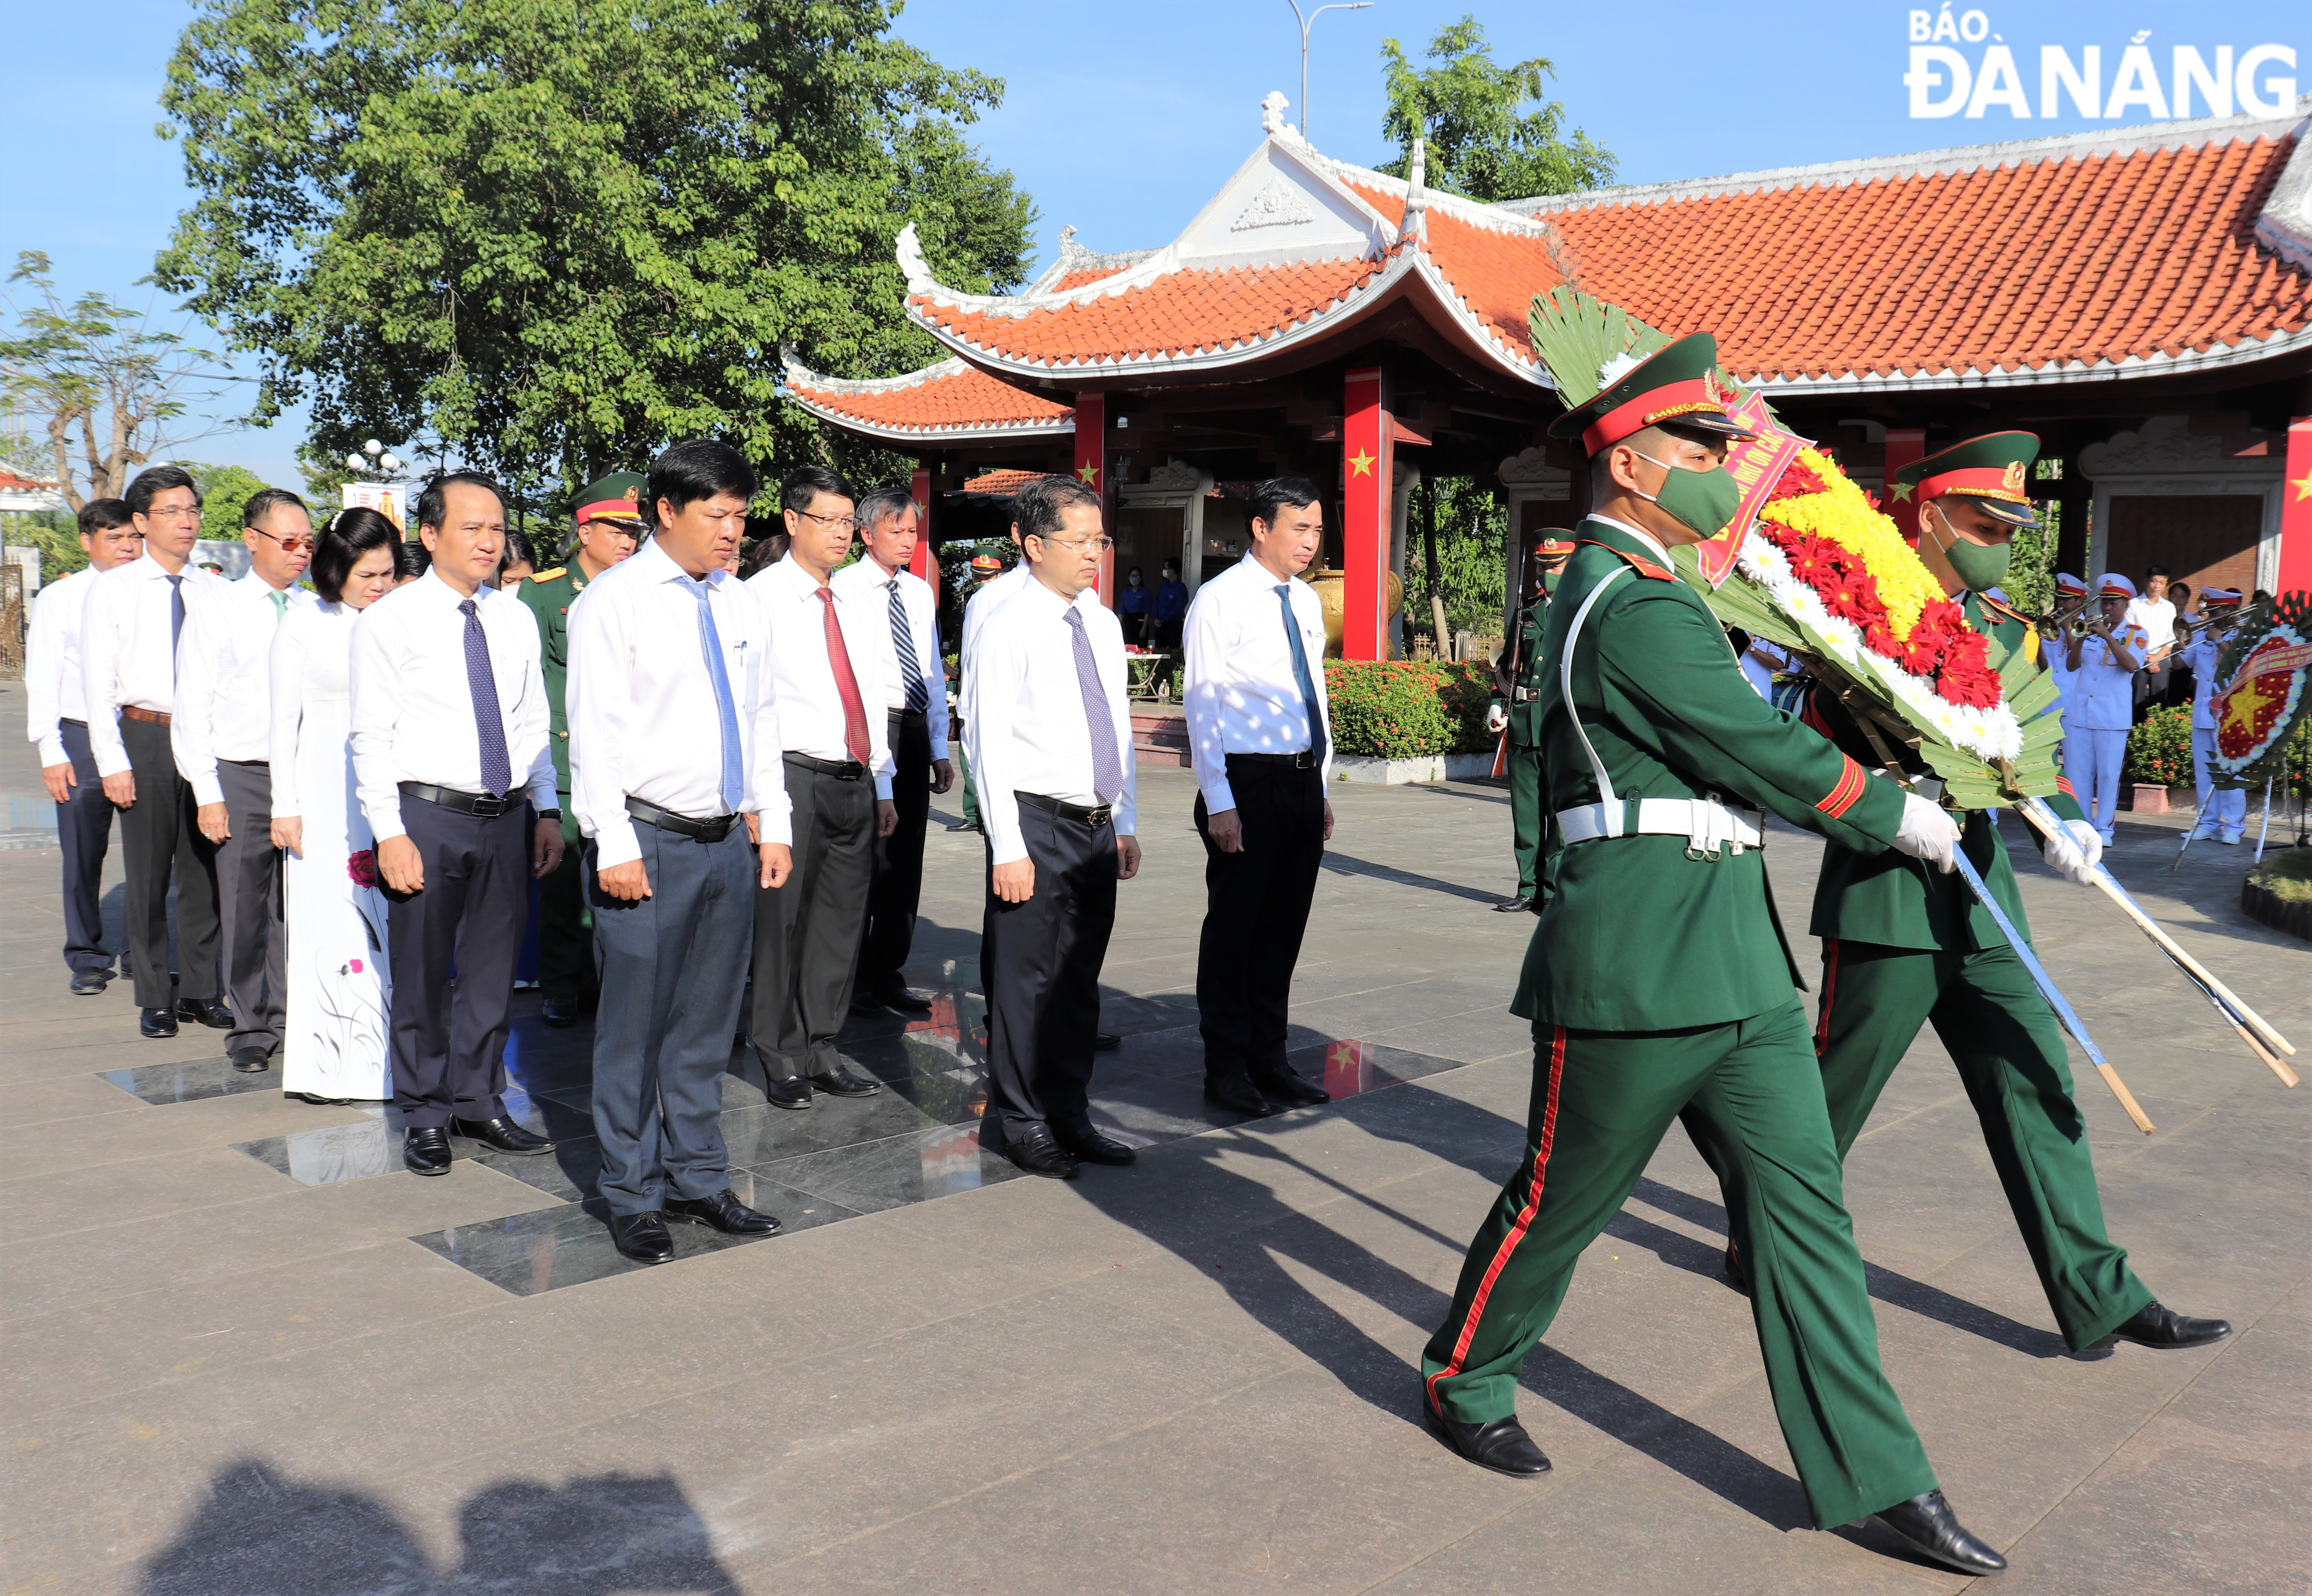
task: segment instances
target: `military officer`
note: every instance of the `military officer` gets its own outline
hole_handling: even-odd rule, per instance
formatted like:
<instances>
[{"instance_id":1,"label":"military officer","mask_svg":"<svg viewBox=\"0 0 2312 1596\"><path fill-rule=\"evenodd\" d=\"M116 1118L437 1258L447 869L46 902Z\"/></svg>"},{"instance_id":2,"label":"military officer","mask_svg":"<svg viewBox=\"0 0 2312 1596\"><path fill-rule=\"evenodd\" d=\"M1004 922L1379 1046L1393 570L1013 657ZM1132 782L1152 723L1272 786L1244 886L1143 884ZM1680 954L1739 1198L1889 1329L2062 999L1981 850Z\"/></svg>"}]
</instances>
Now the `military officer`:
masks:
<instances>
[{"instance_id":1,"label":"military officer","mask_svg":"<svg viewBox=\"0 0 2312 1596\"><path fill-rule=\"evenodd\" d=\"M2225 1321L2184 1318L2159 1304L2106 1234L2084 1119L2075 1100L2060 1026L2014 950L1957 876L1934 874L1899 854L1862 852L1833 841L1821 867L1810 929L1824 940L1817 1057L1841 1160L1852 1148L1887 1082L1925 1023L1932 1023L1975 1109L1991 1156L2061 1331L2074 1352L2114 1336L2161 1349L2207 1345L2231 1333ZM1976 627L2010 649L2027 644L2031 621L1986 593L2005 576L2013 534L2034 520L2025 485L2039 440L2025 432L1982 435L1927 456L1896 474L1918 507L1919 554ZM1999 828L1985 810L1965 814L1962 848L2011 922L2027 937L2029 926ZM2065 783L2047 802L2061 822L2058 837L2041 841L2046 861L2072 882L2091 885L2103 844ZM1816 690L1804 716L1855 759L1876 766L1885 756L1826 689ZM1880 738L1912 775L1925 769L1914 755Z\"/></svg>"},{"instance_id":2,"label":"military officer","mask_svg":"<svg viewBox=\"0 0 2312 1596\"><path fill-rule=\"evenodd\" d=\"M574 1025L594 985L590 917L584 903L581 840L572 802L565 686L569 608L588 583L633 554L646 531L641 504L646 479L639 473L621 471L604 475L578 493L574 509L574 532L565 563L536 572L516 590L536 616L540 633L542 674L551 713L550 747L557 776L566 848L558 868L539 883L539 981L544 1024L556 1028Z\"/></svg>"},{"instance_id":3,"label":"military officer","mask_svg":"<svg viewBox=\"0 0 2312 1596\"><path fill-rule=\"evenodd\" d=\"M1423 1350L1423 1402L1433 1426L1464 1457L1505 1474L1536 1476L1551 1466L1514 1416L1519 1365L1554 1317L1581 1252L1620 1208L1674 1117L1714 1148L1737 1227L1752 1242L1754 1318L1778 1416L1817 1524L1828 1528L1874 1514L1923 1556L1973 1575L1998 1573L2004 1559L1957 1523L1879 1363L1875 1328L1791 958L1776 920L1760 854L1762 808L1871 856L1893 847L1947 864L1957 828L1932 805L1862 767L1754 693L1706 603L1673 571L1670 548L1719 533L1736 512L1741 490L1720 462L1741 427L1725 414L1712 337L1695 333L1623 370L1552 431L1585 441L1593 502L1543 629L1543 785L1562 842L1512 1010L1534 1025L1536 1068L1526 1155L1476 1234L1445 1321Z\"/></svg>"},{"instance_id":4,"label":"military officer","mask_svg":"<svg viewBox=\"0 0 2312 1596\"><path fill-rule=\"evenodd\" d=\"M1519 873L1517 894L1493 905L1498 913L1537 910L1540 899L1540 859L1545 831L1538 735L1543 693L1540 668L1543 619L1574 545L1572 531L1550 528L1538 534L1528 557L1524 593L1510 644L1494 661L1495 689L1487 712L1486 729L1497 735L1507 731L1506 771L1511 787L1514 858Z\"/></svg>"}]
</instances>

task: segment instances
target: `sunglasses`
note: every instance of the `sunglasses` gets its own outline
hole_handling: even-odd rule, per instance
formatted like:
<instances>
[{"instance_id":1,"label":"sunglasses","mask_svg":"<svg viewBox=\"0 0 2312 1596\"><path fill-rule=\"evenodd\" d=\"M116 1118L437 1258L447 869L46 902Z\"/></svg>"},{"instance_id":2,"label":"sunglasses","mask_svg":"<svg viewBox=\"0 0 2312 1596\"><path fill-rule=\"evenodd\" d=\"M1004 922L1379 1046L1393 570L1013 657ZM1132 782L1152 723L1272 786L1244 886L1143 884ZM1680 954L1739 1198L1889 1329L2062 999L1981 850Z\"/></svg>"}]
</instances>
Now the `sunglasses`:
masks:
<instances>
[{"instance_id":1,"label":"sunglasses","mask_svg":"<svg viewBox=\"0 0 2312 1596\"><path fill-rule=\"evenodd\" d=\"M305 536L282 537L262 528L251 528L246 529L276 542L285 552L293 554L306 552L312 548L314 539Z\"/></svg>"}]
</instances>

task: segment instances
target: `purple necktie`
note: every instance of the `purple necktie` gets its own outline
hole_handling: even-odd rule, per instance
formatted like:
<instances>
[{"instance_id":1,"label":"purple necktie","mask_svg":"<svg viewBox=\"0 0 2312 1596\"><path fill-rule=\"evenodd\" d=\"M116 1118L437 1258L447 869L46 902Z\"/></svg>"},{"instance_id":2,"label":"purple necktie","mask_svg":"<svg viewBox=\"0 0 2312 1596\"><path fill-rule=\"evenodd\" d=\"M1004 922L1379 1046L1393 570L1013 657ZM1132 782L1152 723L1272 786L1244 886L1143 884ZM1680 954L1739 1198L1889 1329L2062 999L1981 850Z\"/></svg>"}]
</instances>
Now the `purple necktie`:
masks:
<instances>
[{"instance_id":1,"label":"purple necktie","mask_svg":"<svg viewBox=\"0 0 2312 1596\"><path fill-rule=\"evenodd\" d=\"M1093 786L1101 803L1110 803L1121 793L1124 779L1112 715L1097 667L1082 614L1072 606L1064 616L1071 629L1073 658L1087 720L1093 769Z\"/></svg>"},{"instance_id":2,"label":"purple necktie","mask_svg":"<svg viewBox=\"0 0 2312 1596\"><path fill-rule=\"evenodd\" d=\"M457 606L465 618L463 641L466 669L477 729L482 784L489 793L503 797L511 789L512 780L500 705L486 640L474 598L468 598Z\"/></svg>"}]
</instances>

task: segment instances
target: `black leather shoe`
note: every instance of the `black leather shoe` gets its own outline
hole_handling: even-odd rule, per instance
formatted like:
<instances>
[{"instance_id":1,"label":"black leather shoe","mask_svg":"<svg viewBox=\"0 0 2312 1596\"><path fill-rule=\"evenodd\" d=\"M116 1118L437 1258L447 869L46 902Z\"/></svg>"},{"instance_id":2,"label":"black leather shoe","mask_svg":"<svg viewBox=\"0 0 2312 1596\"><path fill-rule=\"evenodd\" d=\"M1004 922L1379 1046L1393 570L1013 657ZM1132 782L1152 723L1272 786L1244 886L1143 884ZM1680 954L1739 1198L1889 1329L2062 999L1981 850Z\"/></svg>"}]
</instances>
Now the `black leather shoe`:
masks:
<instances>
[{"instance_id":1,"label":"black leather shoe","mask_svg":"<svg viewBox=\"0 0 2312 1596\"><path fill-rule=\"evenodd\" d=\"M1113 1052L1120 1050L1123 1039L1119 1033L1095 1033L1094 1044L1095 1052Z\"/></svg>"},{"instance_id":2,"label":"black leather shoe","mask_svg":"<svg viewBox=\"0 0 2312 1596\"><path fill-rule=\"evenodd\" d=\"M1464 1424L1446 1417L1428 1406L1424 1393L1423 1405L1433 1430L1458 1454L1476 1464L1515 1478L1533 1478L1551 1471L1552 1464L1514 1415L1482 1425Z\"/></svg>"},{"instance_id":3,"label":"black leather shoe","mask_svg":"<svg viewBox=\"0 0 2312 1596\"><path fill-rule=\"evenodd\" d=\"M145 1038L159 1039L175 1037L179 1033L178 1019L173 1010L169 1008L144 1008L140 1010L139 1031Z\"/></svg>"},{"instance_id":4,"label":"black leather shoe","mask_svg":"<svg viewBox=\"0 0 2312 1596\"><path fill-rule=\"evenodd\" d=\"M1235 1075L1207 1076L1204 1087L1204 1099L1213 1105L1251 1117L1265 1117L1277 1112L1246 1077Z\"/></svg>"},{"instance_id":5,"label":"black leather shoe","mask_svg":"<svg viewBox=\"0 0 2312 1596\"><path fill-rule=\"evenodd\" d=\"M303 1092L285 1092L285 1096L311 1105L329 1106L349 1105L353 1100L346 1098L333 1098Z\"/></svg>"},{"instance_id":6,"label":"black leather shoe","mask_svg":"<svg viewBox=\"0 0 2312 1596\"><path fill-rule=\"evenodd\" d=\"M848 1013L853 1017L871 1019L888 1016L889 1011L881 1002L870 993L861 990L854 993L848 1007Z\"/></svg>"},{"instance_id":7,"label":"black leather shoe","mask_svg":"<svg viewBox=\"0 0 2312 1596\"><path fill-rule=\"evenodd\" d=\"M1331 1095L1327 1090L1296 1073L1288 1067L1277 1072L1262 1072L1252 1077L1252 1083L1261 1097L1274 1103L1292 1107L1313 1105L1331 1102Z\"/></svg>"},{"instance_id":8,"label":"black leather shoe","mask_svg":"<svg viewBox=\"0 0 2312 1596\"><path fill-rule=\"evenodd\" d=\"M231 1051L229 1057L235 1071L244 1073L256 1073L267 1070L269 1063L269 1052L262 1047L254 1045Z\"/></svg>"},{"instance_id":9,"label":"black leather shoe","mask_svg":"<svg viewBox=\"0 0 2312 1596\"><path fill-rule=\"evenodd\" d=\"M766 1086L766 1100L773 1105L784 1109L800 1111L811 1107L812 1094L810 1082L800 1076L773 1076L767 1079Z\"/></svg>"},{"instance_id":10,"label":"black leather shoe","mask_svg":"<svg viewBox=\"0 0 2312 1596\"><path fill-rule=\"evenodd\" d=\"M405 1164L412 1173L425 1176L435 1176L449 1173L452 1161L452 1153L446 1129L441 1127L410 1128L405 1132L404 1153Z\"/></svg>"},{"instance_id":11,"label":"black leather shoe","mask_svg":"<svg viewBox=\"0 0 2312 1596\"><path fill-rule=\"evenodd\" d=\"M662 1209L667 1217L686 1219L730 1234L759 1235L774 1234L781 1228L780 1220L741 1204L728 1188L709 1197L696 1199L668 1199Z\"/></svg>"},{"instance_id":12,"label":"black leather shoe","mask_svg":"<svg viewBox=\"0 0 2312 1596\"><path fill-rule=\"evenodd\" d=\"M1010 1160L1023 1172L1049 1178L1066 1180L1075 1179L1081 1170L1078 1162L1058 1141L1048 1127L1036 1126L1008 1138L1004 1150Z\"/></svg>"},{"instance_id":13,"label":"black leather shoe","mask_svg":"<svg viewBox=\"0 0 2312 1596\"><path fill-rule=\"evenodd\" d=\"M580 1001L574 996L549 996L541 999L541 1022L549 1028L566 1028L574 1026L580 1016Z\"/></svg>"},{"instance_id":14,"label":"black leather shoe","mask_svg":"<svg viewBox=\"0 0 2312 1596\"><path fill-rule=\"evenodd\" d=\"M611 1215L610 1232L616 1251L628 1259L646 1264L658 1264L671 1260L675 1252L662 1216L656 1210L631 1216Z\"/></svg>"},{"instance_id":15,"label":"black leather shoe","mask_svg":"<svg viewBox=\"0 0 2312 1596\"><path fill-rule=\"evenodd\" d=\"M1088 1123L1081 1128L1067 1129L1055 1126L1051 1129L1055 1138L1067 1154L1080 1161L1112 1166L1125 1166L1136 1163L1136 1150L1099 1132L1095 1127Z\"/></svg>"},{"instance_id":16,"label":"black leather shoe","mask_svg":"<svg viewBox=\"0 0 2312 1596\"><path fill-rule=\"evenodd\" d=\"M107 972L92 971L75 972L70 983L70 990L74 995L100 995L106 990L110 978Z\"/></svg>"},{"instance_id":17,"label":"black leather shoe","mask_svg":"<svg viewBox=\"0 0 2312 1596\"><path fill-rule=\"evenodd\" d=\"M1906 1544L1926 1558L1962 1574L1981 1577L2001 1574L2007 1569L2007 1559L1960 1524L1939 1488L1879 1512L1875 1516Z\"/></svg>"},{"instance_id":18,"label":"black leather shoe","mask_svg":"<svg viewBox=\"0 0 2312 1596\"><path fill-rule=\"evenodd\" d=\"M967 820L949 824L946 828L950 833L979 833L982 829L980 824L975 821Z\"/></svg>"},{"instance_id":19,"label":"black leather shoe","mask_svg":"<svg viewBox=\"0 0 2312 1596\"><path fill-rule=\"evenodd\" d=\"M928 1014L933 1011L933 1004L902 985L878 988L873 994L874 999L886 1007L903 1014Z\"/></svg>"},{"instance_id":20,"label":"black leather shoe","mask_svg":"<svg viewBox=\"0 0 2312 1596\"><path fill-rule=\"evenodd\" d=\"M1519 894L1500 901L1493 906L1493 911L1502 913L1528 911L1531 907L1531 900Z\"/></svg>"},{"instance_id":21,"label":"black leather shoe","mask_svg":"<svg viewBox=\"0 0 2312 1596\"><path fill-rule=\"evenodd\" d=\"M518 1155L538 1155L551 1152L556 1144L549 1138L531 1131L504 1115L486 1121L475 1121L453 1118L451 1127L457 1134L501 1152Z\"/></svg>"},{"instance_id":22,"label":"black leather shoe","mask_svg":"<svg viewBox=\"0 0 2312 1596\"><path fill-rule=\"evenodd\" d=\"M195 1021L209 1028L225 1030L232 1029L236 1023L233 1014L222 1003L208 999L187 999L179 1000L176 1009L177 1016L181 1020Z\"/></svg>"},{"instance_id":23,"label":"black leather shoe","mask_svg":"<svg viewBox=\"0 0 2312 1596\"><path fill-rule=\"evenodd\" d=\"M2224 1339L2232 1333L2232 1326L2226 1321L2180 1316L2155 1300L2114 1330L2111 1336L2159 1349L2176 1349L2205 1346Z\"/></svg>"},{"instance_id":24,"label":"black leather shoe","mask_svg":"<svg viewBox=\"0 0 2312 1596\"><path fill-rule=\"evenodd\" d=\"M874 1081L855 1074L837 1060L822 1071L813 1073L809 1077L810 1086L831 1095L847 1098L862 1098L879 1094L881 1086Z\"/></svg>"}]
</instances>

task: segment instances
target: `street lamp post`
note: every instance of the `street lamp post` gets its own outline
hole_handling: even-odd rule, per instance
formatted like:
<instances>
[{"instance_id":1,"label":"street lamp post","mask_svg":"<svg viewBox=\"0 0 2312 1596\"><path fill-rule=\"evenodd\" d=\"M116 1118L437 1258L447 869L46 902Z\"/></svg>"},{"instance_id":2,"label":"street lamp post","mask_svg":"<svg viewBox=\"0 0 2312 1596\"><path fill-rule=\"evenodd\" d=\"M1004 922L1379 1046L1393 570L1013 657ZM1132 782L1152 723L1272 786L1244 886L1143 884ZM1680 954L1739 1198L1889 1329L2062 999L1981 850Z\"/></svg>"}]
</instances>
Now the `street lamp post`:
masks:
<instances>
[{"instance_id":1,"label":"street lamp post","mask_svg":"<svg viewBox=\"0 0 2312 1596\"><path fill-rule=\"evenodd\" d=\"M1308 85L1308 62L1310 29L1316 18L1328 10L1370 9L1372 0L1350 0L1346 3L1318 5L1304 13L1299 0L1286 0L1293 10L1300 29L1300 131L1304 141L1311 137Z\"/></svg>"}]
</instances>

